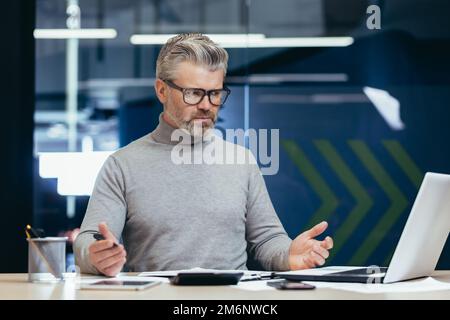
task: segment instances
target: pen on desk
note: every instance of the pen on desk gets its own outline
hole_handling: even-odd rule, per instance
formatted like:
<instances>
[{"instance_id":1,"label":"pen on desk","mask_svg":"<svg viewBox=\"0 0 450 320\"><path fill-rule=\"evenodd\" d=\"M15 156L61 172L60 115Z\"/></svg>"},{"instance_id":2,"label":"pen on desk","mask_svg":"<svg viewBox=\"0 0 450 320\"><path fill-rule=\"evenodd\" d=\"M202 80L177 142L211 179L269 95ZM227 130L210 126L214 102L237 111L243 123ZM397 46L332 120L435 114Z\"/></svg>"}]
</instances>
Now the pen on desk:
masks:
<instances>
[{"instance_id":1,"label":"pen on desk","mask_svg":"<svg viewBox=\"0 0 450 320\"><path fill-rule=\"evenodd\" d=\"M263 273L255 273L251 274L246 278L241 280L242 282L253 281L264 280L277 279L279 278L276 274L275 272L267 272Z\"/></svg>"},{"instance_id":2,"label":"pen on desk","mask_svg":"<svg viewBox=\"0 0 450 320\"><path fill-rule=\"evenodd\" d=\"M261 279L275 279L279 278L276 274L275 272L270 272L270 274L267 274L261 275Z\"/></svg>"}]
</instances>

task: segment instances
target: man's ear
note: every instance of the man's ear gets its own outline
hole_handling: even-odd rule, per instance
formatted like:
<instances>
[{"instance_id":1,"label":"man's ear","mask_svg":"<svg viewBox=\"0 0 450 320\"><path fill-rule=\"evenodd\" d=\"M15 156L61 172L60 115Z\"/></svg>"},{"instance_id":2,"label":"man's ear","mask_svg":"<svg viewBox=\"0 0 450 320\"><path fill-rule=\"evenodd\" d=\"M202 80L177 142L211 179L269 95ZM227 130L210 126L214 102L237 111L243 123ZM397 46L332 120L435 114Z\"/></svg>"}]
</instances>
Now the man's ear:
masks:
<instances>
[{"instance_id":1,"label":"man's ear","mask_svg":"<svg viewBox=\"0 0 450 320\"><path fill-rule=\"evenodd\" d=\"M165 104L167 100L167 96L168 92L166 85L161 79L157 78L154 85L156 94L161 104Z\"/></svg>"}]
</instances>

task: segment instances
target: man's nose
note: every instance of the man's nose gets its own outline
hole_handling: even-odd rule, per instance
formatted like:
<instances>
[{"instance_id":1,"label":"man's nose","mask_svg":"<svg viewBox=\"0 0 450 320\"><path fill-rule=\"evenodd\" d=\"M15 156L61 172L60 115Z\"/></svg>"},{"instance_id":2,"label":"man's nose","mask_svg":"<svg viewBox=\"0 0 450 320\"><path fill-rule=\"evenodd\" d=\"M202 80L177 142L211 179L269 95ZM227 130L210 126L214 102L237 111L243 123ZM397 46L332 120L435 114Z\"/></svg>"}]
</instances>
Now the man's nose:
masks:
<instances>
[{"instance_id":1,"label":"man's nose","mask_svg":"<svg viewBox=\"0 0 450 320\"><path fill-rule=\"evenodd\" d=\"M209 100L208 94L207 96L206 94L197 106L198 109L206 110L207 111L209 110L213 107Z\"/></svg>"}]
</instances>

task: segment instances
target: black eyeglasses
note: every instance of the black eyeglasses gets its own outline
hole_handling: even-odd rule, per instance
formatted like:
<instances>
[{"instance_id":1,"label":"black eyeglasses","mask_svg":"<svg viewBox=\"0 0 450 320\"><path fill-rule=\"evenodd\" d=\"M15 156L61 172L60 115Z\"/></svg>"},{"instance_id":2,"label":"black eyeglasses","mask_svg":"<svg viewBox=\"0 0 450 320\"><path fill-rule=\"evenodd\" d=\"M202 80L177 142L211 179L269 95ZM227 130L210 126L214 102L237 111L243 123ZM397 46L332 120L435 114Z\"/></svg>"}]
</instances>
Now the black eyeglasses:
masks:
<instances>
[{"instance_id":1,"label":"black eyeglasses","mask_svg":"<svg viewBox=\"0 0 450 320\"><path fill-rule=\"evenodd\" d=\"M196 105L200 103L206 95L207 95L211 104L215 106L222 106L225 102L231 92L229 88L225 87L221 89L215 89L206 91L206 90L199 88L184 88L180 87L171 81L169 80L162 80L171 87L182 92L183 94L183 100L186 104L191 105Z\"/></svg>"}]
</instances>

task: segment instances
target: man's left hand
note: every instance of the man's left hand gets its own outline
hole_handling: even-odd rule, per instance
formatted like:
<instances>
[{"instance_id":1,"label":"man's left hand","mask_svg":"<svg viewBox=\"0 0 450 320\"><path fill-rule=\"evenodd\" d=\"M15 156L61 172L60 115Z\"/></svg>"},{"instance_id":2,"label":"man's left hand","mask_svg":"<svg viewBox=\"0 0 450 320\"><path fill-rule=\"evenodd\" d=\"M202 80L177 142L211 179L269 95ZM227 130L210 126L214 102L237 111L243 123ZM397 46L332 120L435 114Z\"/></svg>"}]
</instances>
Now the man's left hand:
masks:
<instances>
[{"instance_id":1,"label":"man's left hand","mask_svg":"<svg viewBox=\"0 0 450 320\"><path fill-rule=\"evenodd\" d=\"M289 252L289 265L291 270L295 270L313 268L317 266L321 266L325 264L325 260L329 257L329 251L333 246L333 241L331 237L327 237L321 241L313 239L327 230L328 224L325 220L315 226L296 237L292 242Z\"/></svg>"}]
</instances>

